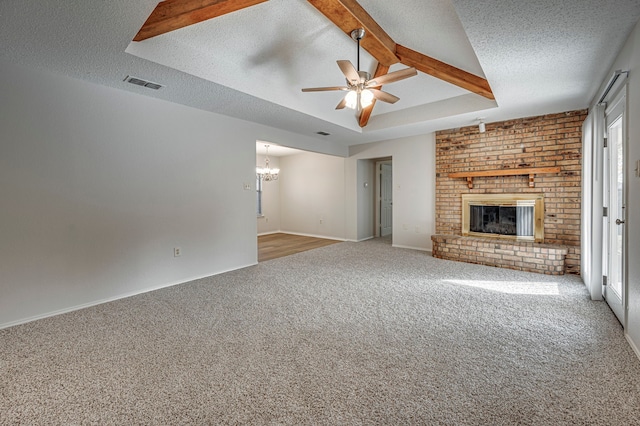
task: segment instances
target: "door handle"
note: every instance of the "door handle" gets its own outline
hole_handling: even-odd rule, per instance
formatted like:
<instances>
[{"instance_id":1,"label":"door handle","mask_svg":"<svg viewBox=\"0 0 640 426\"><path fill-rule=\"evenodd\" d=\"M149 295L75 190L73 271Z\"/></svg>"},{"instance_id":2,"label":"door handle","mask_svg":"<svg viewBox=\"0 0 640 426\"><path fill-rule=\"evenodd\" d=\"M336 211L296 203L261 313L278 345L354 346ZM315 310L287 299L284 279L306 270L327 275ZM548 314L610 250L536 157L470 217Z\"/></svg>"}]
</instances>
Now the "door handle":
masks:
<instances>
[{"instance_id":1,"label":"door handle","mask_svg":"<svg viewBox=\"0 0 640 426\"><path fill-rule=\"evenodd\" d=\"M620 225L625 223L625 221L624 220L616 219L616 225Z\"/></svg>"}]
</instances>

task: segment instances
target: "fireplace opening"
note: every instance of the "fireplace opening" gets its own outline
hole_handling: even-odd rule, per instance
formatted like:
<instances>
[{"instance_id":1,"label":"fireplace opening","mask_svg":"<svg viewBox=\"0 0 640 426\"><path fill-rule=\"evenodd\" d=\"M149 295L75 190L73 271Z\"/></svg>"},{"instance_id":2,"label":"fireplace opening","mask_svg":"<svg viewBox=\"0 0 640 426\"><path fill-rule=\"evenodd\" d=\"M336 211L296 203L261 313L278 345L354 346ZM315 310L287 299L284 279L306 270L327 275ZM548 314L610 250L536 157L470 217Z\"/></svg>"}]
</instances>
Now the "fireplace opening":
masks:
<instances>
[{"instance_id":1,"label":"fireplace opening","mask_svg":"<svg viewBox=\"0 0 640 426\"><path fill-rule=\"evenodd\" d=\"M534 206L498 206L476 205L470 205L470 222L469 231L481 233L495 234L509 236L530 237L534 236Z\"/></svg>"},{"instance_id":2,"label":"fireplace opening","mask_svg":"<svg viewBox=\"0 0 640 426\"><path fill-rule=\"evenodd\" d=\"M544 236L544 203L542 194L463 194L462 199L463 203L462 214L463 224L462 235L466 235L543 242Z\"/></svg>"}]
</instances>

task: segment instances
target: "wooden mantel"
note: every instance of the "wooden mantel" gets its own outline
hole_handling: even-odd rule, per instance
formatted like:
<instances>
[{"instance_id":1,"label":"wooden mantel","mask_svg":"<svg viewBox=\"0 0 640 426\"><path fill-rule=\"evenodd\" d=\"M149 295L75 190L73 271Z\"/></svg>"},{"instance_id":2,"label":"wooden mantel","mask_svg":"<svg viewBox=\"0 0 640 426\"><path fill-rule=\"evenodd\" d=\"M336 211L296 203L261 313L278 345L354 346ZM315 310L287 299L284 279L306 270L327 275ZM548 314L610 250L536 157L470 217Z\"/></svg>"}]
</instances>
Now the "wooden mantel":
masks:
<instances>
[{"instance_id":1,"label":"wooden mantel","mask_svg":"<svg viewBox=\"0 0 640 426\"><path fill-rule=\"evenodd\" d=\"M536 174L543 174L560 173L560 166L554 167L523 168L515 169L502 169L478 171L470 171L451 173L447 174L449 178L466 178L468 186L471 190L473 187L473 177L493 177L502 176L525 175L529 175L529 187L535 187L534 179Z\"/></svg>"}]
</instances>

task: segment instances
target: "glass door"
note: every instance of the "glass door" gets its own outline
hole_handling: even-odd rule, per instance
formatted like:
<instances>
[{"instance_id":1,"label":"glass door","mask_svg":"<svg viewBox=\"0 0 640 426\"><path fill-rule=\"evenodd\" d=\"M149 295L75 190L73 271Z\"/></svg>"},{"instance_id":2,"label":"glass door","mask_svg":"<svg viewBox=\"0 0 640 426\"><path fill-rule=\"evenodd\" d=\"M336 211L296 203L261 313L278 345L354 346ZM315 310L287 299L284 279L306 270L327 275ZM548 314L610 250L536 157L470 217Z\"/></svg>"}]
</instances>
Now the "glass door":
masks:
<instances>
[{"instance_id":1,"label":"glass door","mask_svg":"<svg viewBox=\"0 0 640 426\"><path fill-rule=\"evenodd\" d=\"M618 97L611 107L607 108L606 115L607 143L607 158L605 172L605 194L608 212L605 222L604 242L606 254L604 263L607 282L603 294L607 302L623 326L626 320L625 249L625 142L626 138L625 123L625 95Z\"/></svg>"}]
</instances>

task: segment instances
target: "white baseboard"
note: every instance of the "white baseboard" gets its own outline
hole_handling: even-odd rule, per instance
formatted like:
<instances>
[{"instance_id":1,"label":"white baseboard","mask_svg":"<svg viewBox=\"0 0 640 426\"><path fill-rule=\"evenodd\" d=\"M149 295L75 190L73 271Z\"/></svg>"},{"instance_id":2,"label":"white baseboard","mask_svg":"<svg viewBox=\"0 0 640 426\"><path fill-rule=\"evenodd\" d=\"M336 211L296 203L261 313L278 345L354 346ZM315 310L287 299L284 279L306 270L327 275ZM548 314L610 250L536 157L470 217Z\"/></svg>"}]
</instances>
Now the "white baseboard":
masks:
<instances>
[{"instance_id":1,"label":"white baseboard","mask_svg":"<svg viewBox=\"0 0 640 426\"><path fill-rule=\"evenodd\" d=\"M259 233L256 235L261 236L270 235L279 233L283 233L280 231L271 231L267 232Z\"/></svg>"},{"instance_id":2,"label":"white baseboard","mask_svg":"<svg viewBox=\"0 0 640 426\"><path fill-rule=\"evenodd\" d=\"M279 231L278 233L288 234L293 235L303 236L316 238L327 239L331 240L342 241L342 242L347 241L346 239L342 238L338 238L329 236L313 234L301 233L286 231Z\"/></svg>"},{"instance_id":3,"label":"white baseboard","mask_svg":"<svg viewBox=\"0 0 640 426\"><path fill-rule=\"evenodd\" d=\"M432 252L432 250L422 247L407 246L403 245L392 244L392 247L396 248L411 249L415 250L424 251L430 253Z\"/></svg>"},{"instance_id":4,"label":"white baseboard","mask_svg":"<svg viewBox=\"0 0 640 426\"><path fill-rule=\"evenodd\" d=\"M625 337L628 342L632 348L639 359L640 359L640 348L638 348L631 338L630 338L628 333L625 333Z\"/></svg>"},{"instance_id":5,"label":"white baseboard","mask_svg":"<svg viewBox=\"0 0 640 426\"><path fill-rule=\"evenodd\" d=\"M255 265L258 263L252 263L247 265L222 271L212 274L190 278L183 281L168 283L150 287L143 289L117 295L107 298L93 301L33 316L13 321L6 323L0 324L0 330L42 319L75 311L110 302L165 288L186 283L200 279L233 271Z\"/></svg>"}]
</instances>

